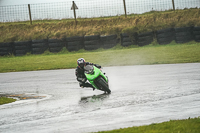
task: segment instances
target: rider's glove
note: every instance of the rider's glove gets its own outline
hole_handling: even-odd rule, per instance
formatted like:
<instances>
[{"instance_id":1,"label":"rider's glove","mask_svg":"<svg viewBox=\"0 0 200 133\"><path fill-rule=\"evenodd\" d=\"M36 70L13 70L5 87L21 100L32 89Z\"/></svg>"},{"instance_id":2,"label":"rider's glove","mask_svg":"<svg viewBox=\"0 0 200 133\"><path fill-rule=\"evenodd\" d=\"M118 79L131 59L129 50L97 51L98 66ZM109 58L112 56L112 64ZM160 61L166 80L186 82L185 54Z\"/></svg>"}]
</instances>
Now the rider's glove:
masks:
<instances>
[{"instance_id":1,"label":"rider's glove","mask_svg":"<svg viewBox=\"0 0 200 133\"><path fill-rule=\"evenodd\" d=\"M96 64L95 66L100 69L102 67L100 65Z\"/></svg>"}]
</instances>

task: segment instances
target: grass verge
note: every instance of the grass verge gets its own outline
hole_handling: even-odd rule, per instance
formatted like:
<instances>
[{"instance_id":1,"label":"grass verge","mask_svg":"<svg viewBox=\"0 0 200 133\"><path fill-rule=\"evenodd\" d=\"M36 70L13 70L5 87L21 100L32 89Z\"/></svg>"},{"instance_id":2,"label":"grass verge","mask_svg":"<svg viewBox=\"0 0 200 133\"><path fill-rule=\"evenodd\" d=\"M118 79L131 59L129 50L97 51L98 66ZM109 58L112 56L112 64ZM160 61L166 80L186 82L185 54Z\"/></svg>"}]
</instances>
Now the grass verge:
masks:
<instances>
[{"instance_id":1,"label":"grass verge","mask_svg":"<svg viewBox=\"0 0 200 133\"><path fill-rule=\"evenodd\" d=\"M9 103L17 101L15 99L4 97L0 97L0 105Z\"/></svg>"},{"instance_id":2,"label":"grass verge","mask_svg":"<svg viewBox=\"0 0 200 133\"><path fill-rule=\"evenodd\" d=\"M172 120L168 122L158 123L160 124L153 124L146 126L133 127L121 129L109 131L105 131L99 132L97 133L199 133L200 131L200 118L194 118L192 119L188 118L190 119L180 120Z\"/></svg>"},{"instance_id":3,"label":"grass verge","mask_svg":"<svg viewBox=\"0 0 200 133\"><path fill-rule=\"evenodd\" d=\"M41 55L29 55L18 57L13 56L5 57L0 57L0 72L11 72L22 71L45 70L61 69L76 68L76 60L81 57L86 59L87 61L99 64L103 66L117 66L137 65L160 64L186 63L200 62L200 43L192 42L185 44L177 44L173 41L171 44L165 45L159 45L153 46L149 45L144 47L138 47L133 45L130 47L125 47L117 46L111 49L106 50L102 49L97 50L93 51L89 51L81 50L77 52L73 52L63 51L60 53L55 54L48 52Z\"/></svg>"},{"instance_id":4,"label":"grass verge","mask_svg":"<svg viewBox=\"0 0 200 133\"><path fill-rule=\"evenodd\" d=\"M63 20L55 20L33 21L33 25L30 25L30 22L24 22L0 23L0 42L5 42L22 41L38 39L55 38L60 39L66 37L74 36L93 35L104 35L117 34L119 38L120 33L132 33L136 32L139 33L144 32L153 31L166 28L183 27L192 26L200 26L200 9L198 8L192 9L176 10L175 12L171 10L167 11L152 11L147 13L141 14L131 14L126 18L123 16L116 16L104 18L105 17L99 18L88 18L84 19L84 18L77 19L79 24L75 25L74 21L69 19Z\"/></svg>"}]
</instances>

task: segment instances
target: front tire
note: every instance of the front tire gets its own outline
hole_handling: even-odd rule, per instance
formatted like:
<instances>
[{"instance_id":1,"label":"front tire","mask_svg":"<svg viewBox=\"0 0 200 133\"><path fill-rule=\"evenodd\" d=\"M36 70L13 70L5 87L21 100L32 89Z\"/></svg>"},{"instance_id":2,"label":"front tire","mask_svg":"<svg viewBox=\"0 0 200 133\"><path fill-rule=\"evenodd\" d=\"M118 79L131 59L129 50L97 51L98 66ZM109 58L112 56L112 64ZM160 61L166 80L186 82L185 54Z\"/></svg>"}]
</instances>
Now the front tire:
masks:
<instances>
[{"instance_id":1,"label":"front tire","mask_svg":"<svg viewBox=\"0 0 200 133\"><path fill-rule=\"evenodd\" d=\"M110 91L108 84L105 80L104 78L100 77L99 77L97 81L98 86L100 90L107 92L109 95L111 93L111 89Z\"/></svg>"}]
</instances>

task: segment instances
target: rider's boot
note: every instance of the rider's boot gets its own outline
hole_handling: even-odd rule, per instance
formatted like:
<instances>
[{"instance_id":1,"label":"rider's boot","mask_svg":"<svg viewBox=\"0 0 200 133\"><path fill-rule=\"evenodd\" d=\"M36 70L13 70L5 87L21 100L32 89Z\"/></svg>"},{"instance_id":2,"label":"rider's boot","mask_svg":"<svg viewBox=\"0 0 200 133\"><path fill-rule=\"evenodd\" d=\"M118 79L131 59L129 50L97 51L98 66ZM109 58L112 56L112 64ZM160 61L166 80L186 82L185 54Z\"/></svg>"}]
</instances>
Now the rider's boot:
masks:
<instances>
[{"instance_id":1,"label":"rider's boot","mask_svg":"<svg viewBox=\"0 0 200 133\"><path fill-rule=\"evenodd\" d=\"M88 83L86 83L85 82L84 87L89 87L93 88L93 92L95 90L95 86L94 88L91 84Z\"/></svg>"}]
</instances>

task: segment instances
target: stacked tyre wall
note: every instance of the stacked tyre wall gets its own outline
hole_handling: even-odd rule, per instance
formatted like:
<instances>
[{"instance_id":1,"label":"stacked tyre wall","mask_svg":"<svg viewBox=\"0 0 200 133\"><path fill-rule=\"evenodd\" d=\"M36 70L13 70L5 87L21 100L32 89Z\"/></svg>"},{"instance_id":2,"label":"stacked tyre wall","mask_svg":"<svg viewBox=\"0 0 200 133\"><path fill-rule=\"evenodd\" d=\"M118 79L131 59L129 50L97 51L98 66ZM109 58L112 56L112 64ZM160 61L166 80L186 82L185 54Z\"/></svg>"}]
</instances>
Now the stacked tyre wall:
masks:
<instances>
[{"instance_id":1,"label":"stacked tyre wall","mask_svg":"<svg viewBox=\"0 0 200 133\"><path fill-rule=\"evenodd\" d=\"M144 46L152 43L153 41L154 36L154 32L148 32L144 33L138 34L137 44L140 46Z\"/></svg>"},{"instance_id":2,"label":"stacked tyre wall","mask_svg":"<svg viewBox=\"0 0 200 133\"><path fill-rule=\"evenodd\" d=\"M48 48L48 40L47 39L43 39L41 40L32 40L32 45L31 46L32 50L32 54L40 54L44 53L44 50L45 52Z\"/></svg>"},{"instance_id":3,"label":"stacked tyre wall","mask_svg":"<svg viewBox=\"0 0 200 133\"><path fill-rule=\"evenodd\" d=\"M14 55L19 56L25 55L27 53L31 53L31 41L23 41L19 42L14 42Z\"/></svg>"},{"instance_id":4,"label":"stacked tyre wall","mask_svg":"<svg viewBox=\"0 0 200 133\"><path fill-rule=\"evenodd\" d=\"M52 39L48 39L48 43L49 51L53 53L55 53L60 52L65 45L65 40Z\"/></svg>"},{"instance_id":5,"label":"stacked tyre wall","mask_svg":"<svg viewBox=\"0 0 200 133\"><path fill-rule=\"evenodd\" d=\"M121 41L121 45L125 47L128 46L129 46L133 44L134 44L137 38L137 33L133 34L124 33L120 34Z\"/></svg>"},{"instance_id":6,"label":"stacked tyre wall","mask_svg":"<svg viewBox=\"0 0 200 133\"><path fill-rule=\"evenodd\" d=\"M175 33L174 28L168 28L170 29L165 29L157 31L156 30L156 34L157 42L161 45L168 44L174 40L175 40Z\"/></svg>"},{"instance_id":7,"label":"stacked tyre wall","mask_svg":"<svg viewBox=\"0 0 200 133\"><path fill-rule=\"evenodd\" d=\"M195 40L196 42L200 42L200 27L184 27L180 28L171 28L159 30L158 31L142 33L136 35L133 32L134 36L130 34L124 33L121 34L121 44L122 46L126 46L135 45L135 44L139 46L143 46L151 44L154 40L158 40L156 41L161 45L168 44L172 42L174 39L176 42L177 43L186 43L190 41Z\"/></svg>"},{"instance_id":8,"label":"stacked tyre wall","mask_svg":"<svg viewBox=\"0 0 200 133\"><path fill-rule=\"evenodd\" d=\"M82 47L83 49L83 45L84 37L82 36L75 36L73 37L69 37L66 39L67 43L67 48L70 52L73 51L77 51L81 49Z\"/></svg>"},{"instance_id":9,"label":"stacked tyre wall","mask_svg":"<svg viewBox=\"0 0 200 133\"><path fill-rule=\"evenodd\" d=\"M8 55L13 53L14 49L13 51L13 45L14 47L13 42L9 42L7 43L0 43L0 56Z\"/></svg>"},{"instance_id":10,"label":"stacked tyre wall","mask_svg":"<svg viewBox=\"0 0 200 133\"><path fill-rule=\"evenodd\" d=\"M193 31L193 27L186 27L182 28L175 28L175 37L176 43L184 43L194 40Z\"/></svg>"},{"instance_id":11,"label":"stacked tyre wall","mask_svg":"<svg viewBox=\"0 0 200 133\"><path fill-rule=\"evenodd\" d=\"M95 50L101 47L100 35L94 35L92 36L84 36L84 49L87 50Z\"/></svg>"},{"instance_id":12,"label":"stacked tyre wall","mask_svg":"<svg viewBox=\"0 0 200 133\"><path fill-rule=\"evenodd\" d=\"M117 45L118 41L117 35L109 35L107 36L101 36L100 38L101 42L101 46L105 49L108 49L113 47Z\"/></svg>"},{"instance_id":13,"label":"stacked tyre wall","mask_svg":"<svg viewBox=\"0 0 200 133\"><path fill-rule=\"evenodd\" d=\"M200 27L195 27L194 26L193 31L194 38L196 42L200 42Z\"/></svg>"},{"instance_id":14,"label":"stacked tyre wall","mask_svg":"<svg viewBox=\"0 0 200 133\"><path fill-rule=\"evenodd\" d=\"M151 44L155 39L161 45L168 44L174 40L178 43L185 43L194 40L197 42L200 42L200 27L185 27L181 28L172 28L164 29L152 32L140 33L140 34L133 32L135 33L121 33L119 37L117 35L99 36L101 35L83 36L77 36L60 39L46 39L36 40L26 41L14 42L0 43L0 56L8 55L12 55L19 56L24 55L28 53L35 54L41 54L43 53L47 50L54 53L60 52L64 47L69 51L77 51L81 49L90 50L94 50L100 48L102 48L107 49L116 46L120 39L121 41L121 45L125 47L132 45L134 45L143 46Z\"/></svg>"}]
</instances>

